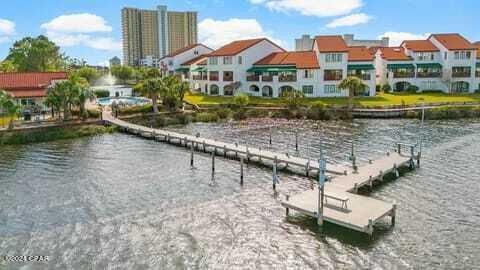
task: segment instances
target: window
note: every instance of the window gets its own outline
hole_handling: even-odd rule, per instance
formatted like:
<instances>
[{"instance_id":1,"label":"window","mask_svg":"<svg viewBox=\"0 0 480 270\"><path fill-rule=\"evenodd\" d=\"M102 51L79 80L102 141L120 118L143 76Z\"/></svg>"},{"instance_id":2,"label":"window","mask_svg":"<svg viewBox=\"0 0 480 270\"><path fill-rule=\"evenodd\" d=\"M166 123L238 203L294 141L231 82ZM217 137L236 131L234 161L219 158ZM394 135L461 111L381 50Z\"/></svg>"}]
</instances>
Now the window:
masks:
<instances>
[{"instance_id":1,"label":"window","mask_svg":"<svg viewBox=\"0 0 480 270\"><path fill-rule=\"evenodd\" d=\"M218 58L216 57L210 57L209 60L209 64L212 65L218 65Z\"/></svg>"},{"instance_id":2,"label":"window","mask_svg":"<svg viewBox=\"0 0 480 270\"><path fill-rule=\"evenodd\" d=\"M224 71L223 74L223 81L233 81L233 72L229 71Z\"/></svg>"},{"instance_id":3,"label":"window","mask_svg":"<svg viewBox=\"0 0 480 270\"><path fill-rule=\"evenodd\" d=\"M173 66L173 61L171 60L169 60L168 64L169 66Z\"/></svg>"},{"instance_id":4,"label":"window","mask_svg":"<svg viewBox=\"0 0 480 270\"><path fill-rule=\"evenodd\" d=\"M313 95L314 89L313 85L304 85L302 88L303 93L306 95Z\"/></svg>"},{"instance_id":5,"label":"window","mask_svg":"<svg viewBox=\"0 0 480 270\"><path fill-rule=\"evenodd\" d=\"M303 78L313 78L314 71L312 70L307 70L309 69L305 70L304 71Z\"/></svg>"},{"instance_id":6,"label":"window","mask_svg":"<svg viewBox=\"0 0 480 270\"><path fill-rule=\"evenodd\" d=\"M241 65L243 61L242 56L238 56L238 64Z\"/></svg>"},{"instance_id":7,"label":"window","mask_svg":"<svg viewBox=\"0 0 480 270\"><path fill-rule=\"evenodd\" d=\"M325 70L324 73L324 80L327 81L335 81L342 80L343 75L343 71L340 69L338 70Z\"/></svg>"},{"instance_id":8,"label":"window","mask_svg":"<svg viewBox=\"0 0 480 270\"><path fill-rule=\"evenodd\" d=\"M226 65L231 65L233 61L233 60L231 56L227 56L223 57L223 64Z\"/></svg>"},{"instance_id":9,"label":"window","mask_svg":"<svg viewBox=\"0 0 480 270\"><path fill-rule=\"evenodd\" d=\"M446 51L444 54L444 58L446 61L448 57L448 53Z\"/></svg>"},{"instance_id":10,"label":"window","mask_svg":"<svg viewBox=\"0 0 480 270\"><path fill-rule=\"evenodd\" d=\"M455 51L454 54L454 59L457 60L462 60L471 59L471 55L472 55L470 51Z\"/></svg>"},{"instance_id":11,"label":"window","mask_svg":"<svg viewBox=\"0 0 480 270\"><path fill-rule=\"evenodd\" d=\"M327 63L340 62L342 62L343 58L343 55L340 53L328 53L327 55L326 53L325 59Z\"/></svg>"},{"instance_id":12,"label":"window","mask_svg":"<svg viewBox=\"0 0 480 270\"><path fill-rule=\"evenodd\" d=\"M417 58L419 61L434 60L434 53L430 52L419 52L421 53L417 53Z\"/></svg>"},{"instance_id":13,"label":"window","mask_svg":"<svg viewBox=\"0 0 480 270\"><path fill-rule=\"evenodd\" d=\"M325 85L324 88L324 93L327 94L331 94L340 93L340 91L337 87L336 85Z\"/></svg>"},{"instance_id":14,"label":"window","mask_svg":"<svg viewBox=\"0 0 480 270\"><path fill-rule=\"evenodd\" d=\"M199 54L198 50L194 50L194 55L199 55Z\"/></svg>"}]
</instances>

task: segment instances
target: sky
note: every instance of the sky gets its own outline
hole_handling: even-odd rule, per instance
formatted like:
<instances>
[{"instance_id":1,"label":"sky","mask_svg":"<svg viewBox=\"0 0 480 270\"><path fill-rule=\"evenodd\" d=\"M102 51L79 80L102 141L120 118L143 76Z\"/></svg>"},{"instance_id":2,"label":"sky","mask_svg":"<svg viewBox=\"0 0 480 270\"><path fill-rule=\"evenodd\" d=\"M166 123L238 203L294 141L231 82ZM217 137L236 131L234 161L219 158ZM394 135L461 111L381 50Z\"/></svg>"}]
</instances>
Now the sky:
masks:
<instances>
[{"instance_id":1,"label":"sky","mask_svg":"<svg viewBox=\"0 0 480 270\"><path fill-rule=\"evenodd\" d=\"M294 50L294 39L302 35L341 34L350 33L361 39L373 39L385 36L391 37L391 45L397 45L404 39L424 39L431 33L444 33L459 32L471 41L480 41L480 20L478 16L480 1L476 0L284 0L104 0L18 0L10 1L4 0L0 13L0 60L5 58L13 42L27 36L45 35L57 43L68 56L86 60L91 65L106 65L112 56L122 56L121 35L121 8L126 7L153 9L158 5L167 5L169 10L182 11L198 11L199 41L215 49L233 40L260 37L268 37L287 49Z\"/></svg>"}]
</instances>

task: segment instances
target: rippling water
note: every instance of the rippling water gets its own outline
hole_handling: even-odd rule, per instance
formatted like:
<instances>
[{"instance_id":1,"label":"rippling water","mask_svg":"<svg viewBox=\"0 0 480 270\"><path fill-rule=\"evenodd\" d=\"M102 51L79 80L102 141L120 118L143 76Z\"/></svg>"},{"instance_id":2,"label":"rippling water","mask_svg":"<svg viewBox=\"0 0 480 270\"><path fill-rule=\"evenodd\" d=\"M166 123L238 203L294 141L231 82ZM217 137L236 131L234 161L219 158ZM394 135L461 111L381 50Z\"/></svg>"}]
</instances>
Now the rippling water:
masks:
<instances>
[{"instance_id":1,"label":"rippling water","mask_svg":"<svg viewBox=\"0 0 480 270\"><path fill-rule=\"evenodd\" d=\"M271 189L271 173L269 169L250 166L246 168L245 186L239 187L239 162L217 158L216 163L216 179L210 180L210 158L196 155L196 169L189 168L189 152L183 149L122 134L109 134L95 137L21 146L0 147L0 255L49 255L49 263L9 264L0 261L0 269L16 269L22 266L30 269L320 269L479 269L480 250L480 121L436 121L426 123L424 157L421 169L407 174L401 179L382 185L368 195L399 204L396 227L390 228L387 221L376 229L373 241L361 234L328 223L323 233L319 233L313 219L296 216L285 221L284 211ZM272 149L294 154L295 130L300 130L300 155L316 158L321 147L327 153L330 162L343 163L353 141L362 162L380 156L397 141L415 142L419 134L419 123L414 120L360 120L353 122L316 122L252 120L220 124L194 124L174 129L178 131L268 148L269 125L275 125ZM280 194L294 194L310 187L310 180L297 176L281 174Z\"/></svg>"}]
</instances>

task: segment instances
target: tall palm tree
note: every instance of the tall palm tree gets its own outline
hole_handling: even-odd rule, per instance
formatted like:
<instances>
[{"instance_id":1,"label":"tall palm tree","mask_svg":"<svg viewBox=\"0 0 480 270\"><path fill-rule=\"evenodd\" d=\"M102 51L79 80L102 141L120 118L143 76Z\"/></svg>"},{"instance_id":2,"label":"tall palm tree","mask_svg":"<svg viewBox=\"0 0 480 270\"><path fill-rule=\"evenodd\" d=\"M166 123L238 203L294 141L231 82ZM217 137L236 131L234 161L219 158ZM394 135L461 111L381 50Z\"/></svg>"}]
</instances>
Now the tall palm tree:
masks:
<instances>
[{"instance_id":1,"label":"tall palm tree","mask_svg":"<svg viewBox=\"0 0 480 270\"><path fill-rule=\"evenodd\" d=\"M348 76L348 77L341 81L341 82L338 87L339 89L344 90L348 90L348 110L351 112L353 109L353 99L355 95L359 95L365 92L368 88L369 87L365 84L364 84L362 80L357 77L353 76Z\"/></svg>"},{"instance_id":2,"label":"tall palm tree","mask_svg":"<svg viewBox=\"0 0 480 270\"><path fill-rule=\"evenodd\" d=\"M136 89L143 95L148 97L153 100L152 101L153 109L154 113L158 113L159 112L158 107L158 99L163 90L164 87L162 79L156 78L152 78L144 81L136 86Z\"/></svg>"}]
</instances>

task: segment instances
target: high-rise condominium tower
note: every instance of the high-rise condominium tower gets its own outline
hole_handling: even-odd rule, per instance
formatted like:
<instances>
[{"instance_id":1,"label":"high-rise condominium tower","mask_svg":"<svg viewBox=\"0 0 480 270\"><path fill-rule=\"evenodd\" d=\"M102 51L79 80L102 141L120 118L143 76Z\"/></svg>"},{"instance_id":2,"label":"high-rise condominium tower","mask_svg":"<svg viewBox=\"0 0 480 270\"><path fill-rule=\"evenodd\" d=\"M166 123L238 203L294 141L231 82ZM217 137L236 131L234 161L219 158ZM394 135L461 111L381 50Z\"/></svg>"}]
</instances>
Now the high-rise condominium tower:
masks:
<instances>
[{"instance_id":1,"label":"high-rise condominium tower","mask_svg":"<svg viewBox=\"0 0 480 270\"><path fill-rule=\"evenodd\" d=\"M145 10L134 8L122 8L122 15L123 51L124 63L133 66L139 65L145 59L159 59L177 50L193 44L197 43L197 12L172 12L168 11L166 6L158 6L156 10Z\"/></svg>"}]
</instances>

